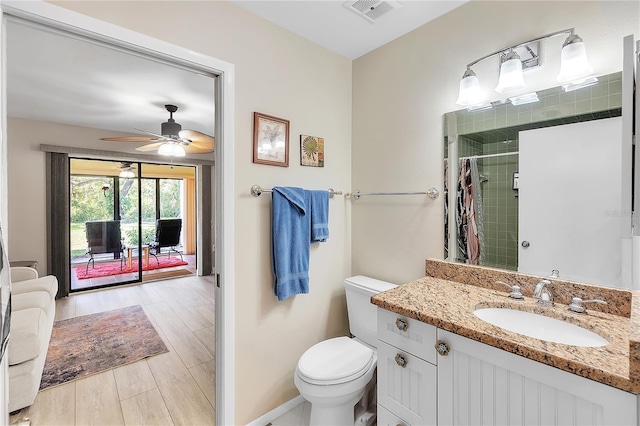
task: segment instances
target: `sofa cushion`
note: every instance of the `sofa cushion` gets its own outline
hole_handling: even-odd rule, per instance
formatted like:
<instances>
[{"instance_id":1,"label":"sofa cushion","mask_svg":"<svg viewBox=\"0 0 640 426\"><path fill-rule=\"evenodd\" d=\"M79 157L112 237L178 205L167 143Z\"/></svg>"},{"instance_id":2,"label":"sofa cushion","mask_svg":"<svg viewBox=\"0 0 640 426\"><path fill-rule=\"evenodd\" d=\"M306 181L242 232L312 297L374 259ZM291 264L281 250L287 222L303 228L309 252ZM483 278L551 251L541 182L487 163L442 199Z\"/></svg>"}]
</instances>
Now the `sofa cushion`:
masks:
<instances>
[{"instance_id":1,"label":"sofa cushion","mask_svg":"<svg viewBox=\"0 0 640 426\"><path fill-rule=\"evenodd\" d=\"M44 291L48 293L52 299L56 296L58 289L58 282L55 276L51 275L22 281L12 282L12 294L14 295L26 293L34 291Z\"/></svg>"},{"instance_id":2,"label":"sofa cushion","mask_svg":"<svg viewBox=\"0 0 640 426\"><path fill-rule=\"evenodd\" d=\"M41 308L48 315L51 309L52 299L49 293L44 291L32 291L32 292L20 294L12 294L11 302L12 304L12 312L15 311L30 308Z\"/></svg>"},{"instance_id":3,"label":"sofa cushion","mask_svg":"<svg viewBox=\"0 0 640 426\"><path fill-rule=\"evenodd\" d=\"M41 341L44 333L49 333L47 325L47 317L45 313L42 309L36 307L13 311L12 312L8 349L9 357L9 365L15 365L35 358L39 356L41 352Z\"/></svg>"}]
</instances>

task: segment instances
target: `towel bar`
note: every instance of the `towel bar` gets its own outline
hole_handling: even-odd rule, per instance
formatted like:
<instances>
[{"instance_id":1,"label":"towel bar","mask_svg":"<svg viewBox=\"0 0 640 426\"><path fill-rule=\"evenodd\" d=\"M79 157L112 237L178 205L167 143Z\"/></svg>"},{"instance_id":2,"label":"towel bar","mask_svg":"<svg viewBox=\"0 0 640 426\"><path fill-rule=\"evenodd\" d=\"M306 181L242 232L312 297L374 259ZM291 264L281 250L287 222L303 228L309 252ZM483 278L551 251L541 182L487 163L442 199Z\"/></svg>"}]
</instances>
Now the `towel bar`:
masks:
<instances>
[{"instance_id":1,"label":"towel bar","mask_svg":"<svg viewBox=\"0 0 640 426\"><path fill-rule=\"evenodd\" d=\"M260 196L262 193L267 192L273 192L273 190L260 187L259 185L253 185L250 190L251 190L251 194L256 197ZM329 192L329 197L332 198L336 195L341 195L344 193L341 191L336 191L331 188L330 187L327 191Z\"/></svg>"}]
</instances>

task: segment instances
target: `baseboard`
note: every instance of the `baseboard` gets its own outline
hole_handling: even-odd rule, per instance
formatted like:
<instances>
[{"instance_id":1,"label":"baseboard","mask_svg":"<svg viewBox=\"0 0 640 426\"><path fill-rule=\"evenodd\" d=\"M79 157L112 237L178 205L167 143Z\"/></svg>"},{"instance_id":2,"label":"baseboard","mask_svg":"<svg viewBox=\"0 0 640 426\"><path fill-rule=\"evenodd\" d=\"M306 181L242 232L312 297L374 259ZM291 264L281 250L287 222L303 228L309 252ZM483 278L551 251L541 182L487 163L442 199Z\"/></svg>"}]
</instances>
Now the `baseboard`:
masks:
<instances>
[{"instance_id":1,"label":"baseboard","mask_svg":"<svg viewBox=\"0 0 640 426\"><path fill-rule=\"evenodd\" d=\"M269 412L254 420L248 423L248 426L266 426L274 420L280 417L294 408L305 401L301 395L299 395L292 399L277 407Z\"/></svg>"}]
</instances>

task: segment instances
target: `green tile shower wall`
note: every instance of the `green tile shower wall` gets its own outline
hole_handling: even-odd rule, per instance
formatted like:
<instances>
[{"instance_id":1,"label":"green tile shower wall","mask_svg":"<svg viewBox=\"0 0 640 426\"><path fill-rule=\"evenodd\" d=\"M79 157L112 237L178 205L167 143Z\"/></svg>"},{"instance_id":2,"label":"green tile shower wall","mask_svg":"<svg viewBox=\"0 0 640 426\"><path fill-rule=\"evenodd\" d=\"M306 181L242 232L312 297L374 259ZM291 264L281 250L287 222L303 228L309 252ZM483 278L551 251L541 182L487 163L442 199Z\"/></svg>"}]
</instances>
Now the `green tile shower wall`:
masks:
<instances>
[{"instance_id":1,"label":"green tile shower wall","mask_svg":"<svg viewBox=\"0 0 640 426\"><path fill-rule=\"evenodd\" d=\"M488 179L481 185L482 191L484 208L485 250L485 266L517 270L518 260L518 206L517 191L512 189L513 173L518 170L518 155L478 159L479 172ZM518 151L518 140L485 144L482 155Z\"/></svg>"}]
</instances>

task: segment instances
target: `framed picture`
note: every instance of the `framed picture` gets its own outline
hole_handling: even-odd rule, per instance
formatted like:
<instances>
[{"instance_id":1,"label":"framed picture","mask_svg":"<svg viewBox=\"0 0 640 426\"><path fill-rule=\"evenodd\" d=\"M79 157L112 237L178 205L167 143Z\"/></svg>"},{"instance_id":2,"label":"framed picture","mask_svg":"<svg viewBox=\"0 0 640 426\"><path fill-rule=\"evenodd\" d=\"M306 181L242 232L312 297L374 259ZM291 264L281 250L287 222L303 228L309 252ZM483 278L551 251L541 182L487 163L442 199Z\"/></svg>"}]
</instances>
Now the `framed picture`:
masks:
<instances>
[{"instance_id":1,"label":"framed picture","mask_svg":"<svg viewBox=\"0 0 640 426\"><path fill-rule=\"evenodd\" d=\"M256 112L254 112L253 160L253 163L273 165L276 166L288 167L289 163L289 120L279 118Z\"/></svg>"},{"instance_id":2,"label":"framed picture","mask_svg":"<svg viewBox=\"0 0 640 426\"><path fill-rule=\"evenodd\" d=\"M303 166L324 167L324 140L323 138L306 135L300 135L300 164Z\"/></svg>"}]
</instances>

